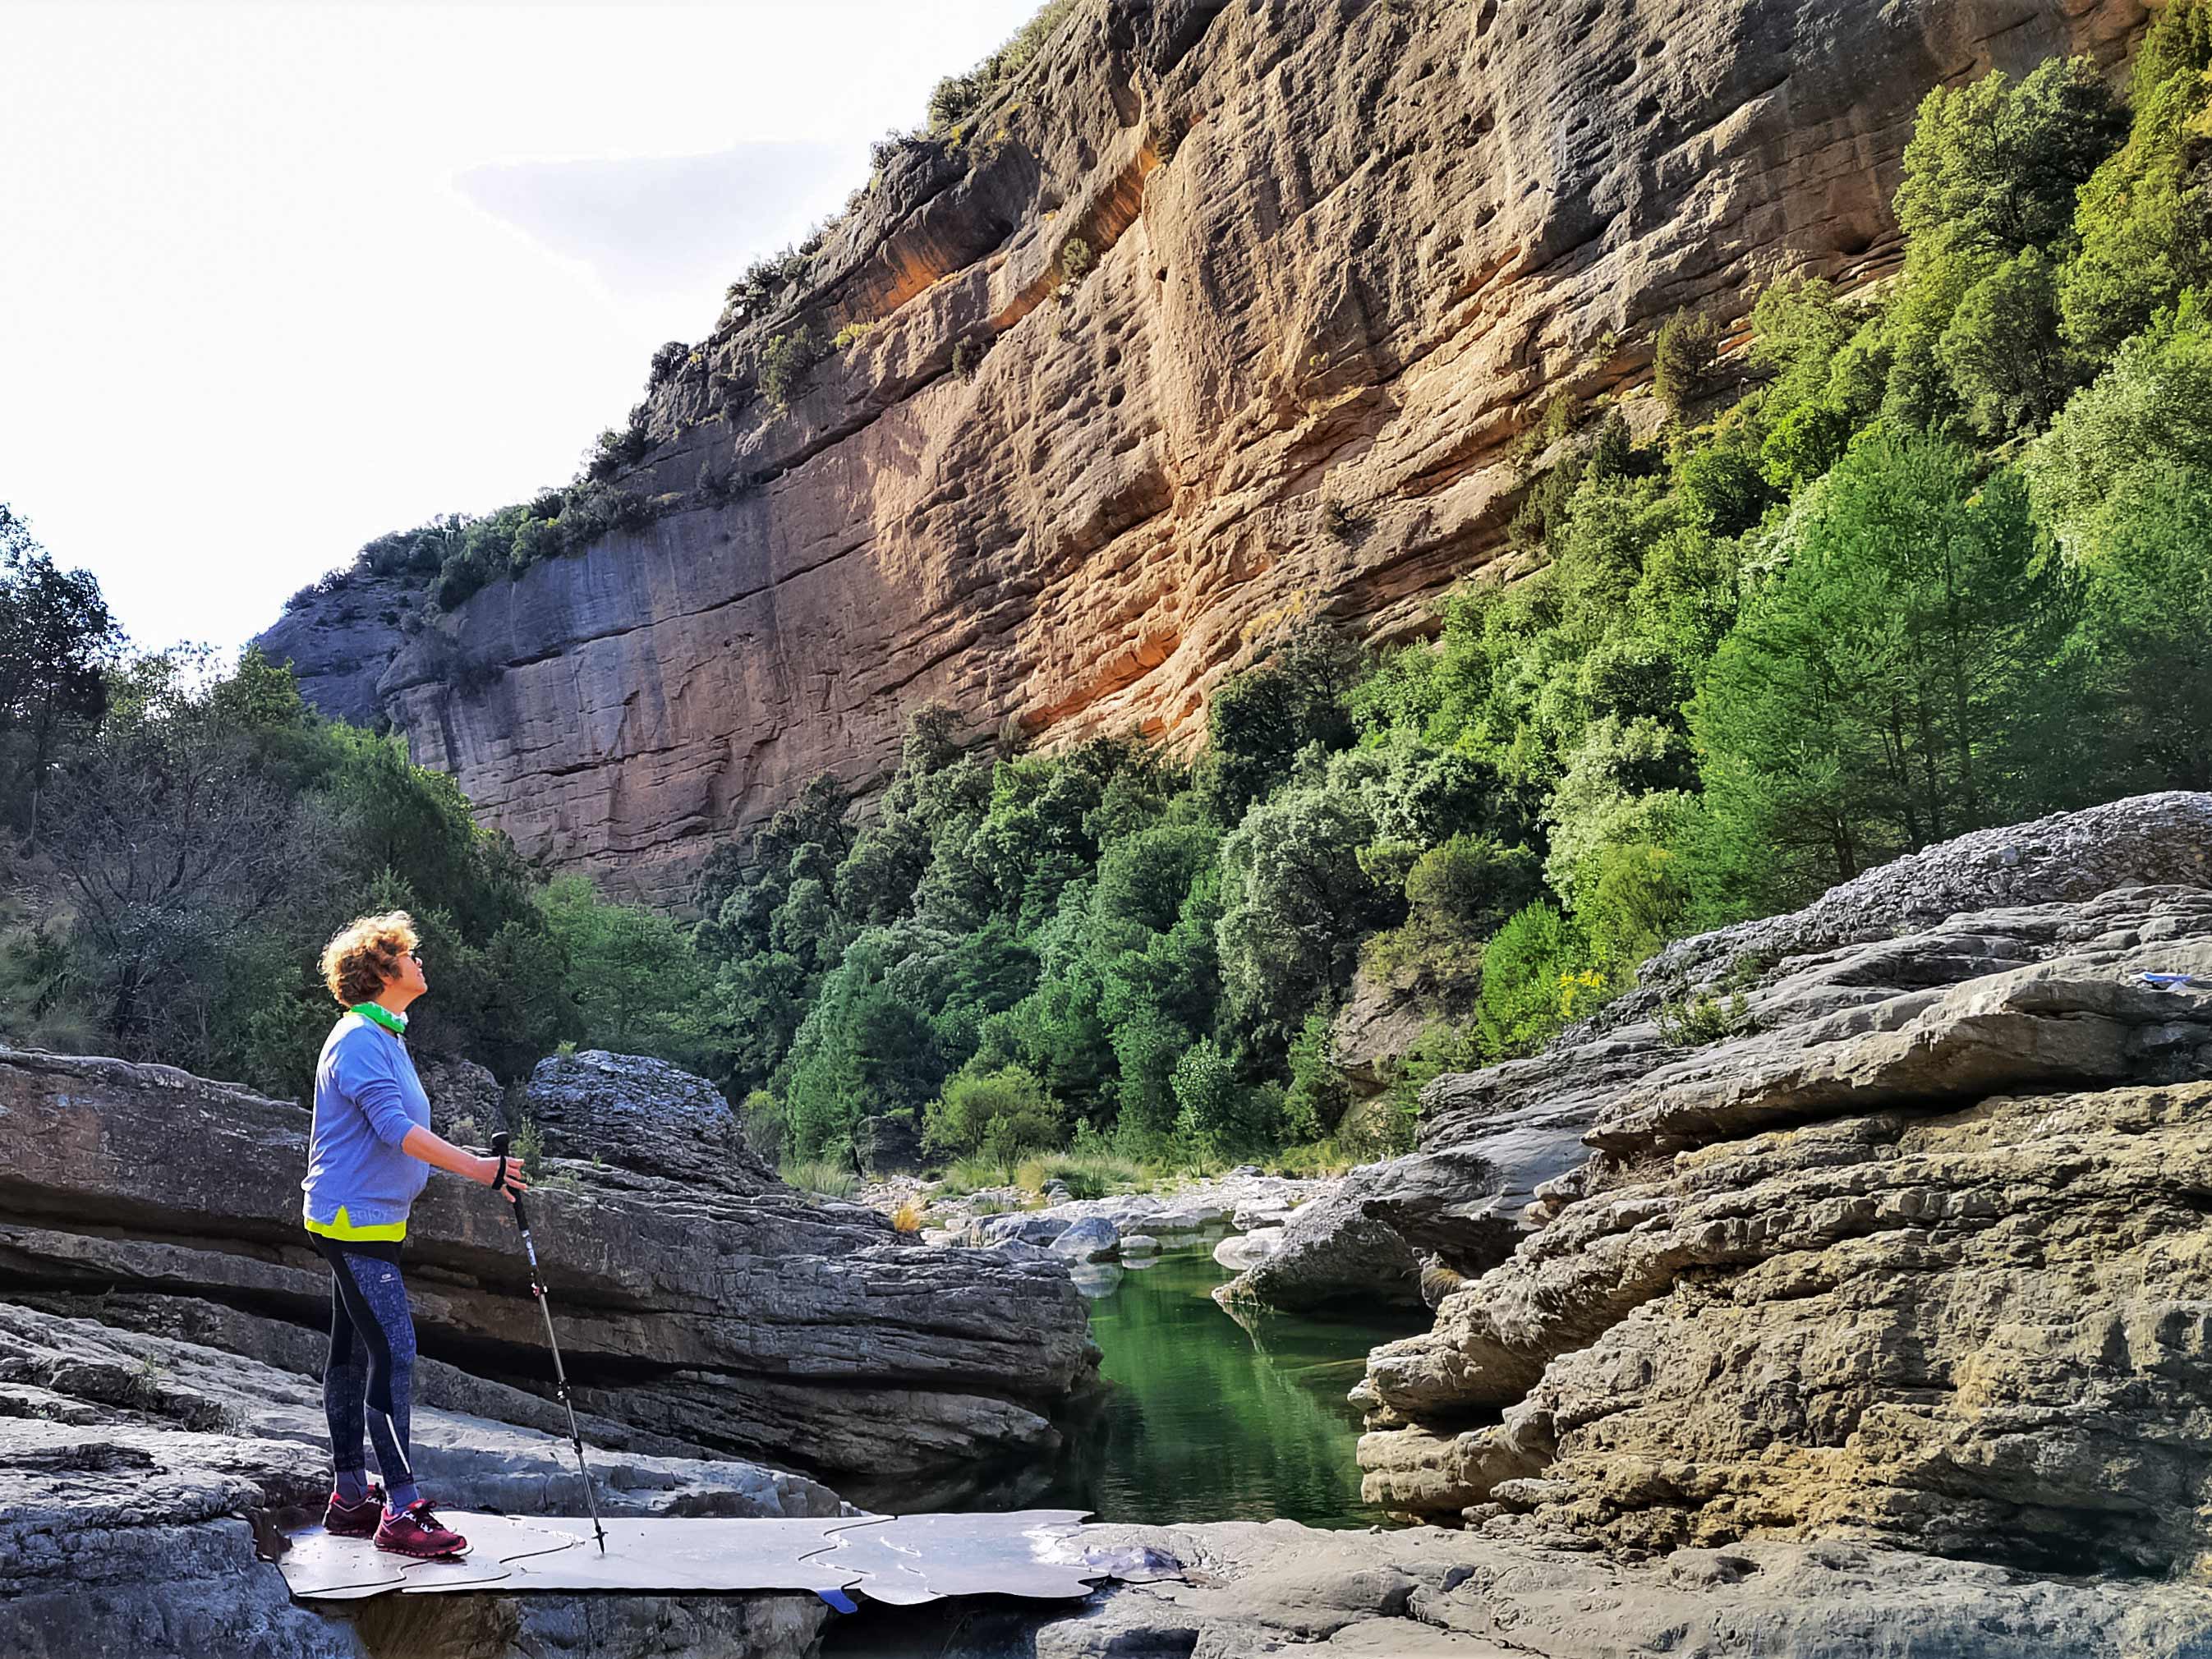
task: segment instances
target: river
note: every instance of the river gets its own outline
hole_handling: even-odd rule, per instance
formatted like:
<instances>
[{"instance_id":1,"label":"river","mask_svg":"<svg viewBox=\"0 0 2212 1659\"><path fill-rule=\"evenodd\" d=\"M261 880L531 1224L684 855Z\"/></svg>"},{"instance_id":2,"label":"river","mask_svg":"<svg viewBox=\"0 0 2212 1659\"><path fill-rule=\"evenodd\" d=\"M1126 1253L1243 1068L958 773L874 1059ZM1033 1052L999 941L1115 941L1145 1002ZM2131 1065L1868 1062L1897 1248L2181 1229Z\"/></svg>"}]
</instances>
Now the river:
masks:
<instances>
[{"instance_id":1,"label":"river","mask_svg":"<svg viewBox=\"0 0 2212 1659\"><path fill-rule=\"evenodd\" d=\"M1210 1291L1232 1276L1201 1249L1162 1256L1152 1267L1124 1268L1111 1289L1091 1303L1091 1324L1110 1389L1099 1421L1085 1435L1066 1474L1039 1504L1089 1509L1104 1522L1149 1522L1288 1519L1322 1528L1364 1526L1386 1518L1361 1503L1355 1449L1360 1419L1344 1396L1362 1376L1370 1347L1428 1328L1419 1310L1395 1310L1393 1316L1323 1320L1285 1314L1256 1315L1249 1331L1211 1299Z\"/></svg>"}]
</instances>

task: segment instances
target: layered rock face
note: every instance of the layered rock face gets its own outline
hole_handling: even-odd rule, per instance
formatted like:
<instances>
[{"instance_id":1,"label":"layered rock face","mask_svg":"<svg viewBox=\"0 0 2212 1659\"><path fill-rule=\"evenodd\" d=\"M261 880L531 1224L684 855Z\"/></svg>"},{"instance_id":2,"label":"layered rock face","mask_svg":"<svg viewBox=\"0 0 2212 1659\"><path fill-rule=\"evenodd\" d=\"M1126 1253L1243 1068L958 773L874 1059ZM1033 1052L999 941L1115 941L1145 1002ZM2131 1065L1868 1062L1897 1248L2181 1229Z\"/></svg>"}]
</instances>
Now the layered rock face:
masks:
<instances>
[{"instance_id":1,"label":"layered rock face","mask_svg":"<svg viewBox=\"0 0 2212 1659\"><path fill-rule=\"evenodd\" d=\"M665 1158L712 1160L717 1183L688 1183L617 1161L549 1160L532 1215L580 1407L615 1426L611 1442L650 1452L747 1455L829 1479L857 1501L893 1492L909 1505L973 1488L992 1466L1033 1462L1060 1443L1053 1419L1091 1378L1097 1361L1081 1302L1062 1267L915 1248L860 1206L810 1204L714 1142ZM317 1370L329 1274L297 1224L308 1115L302 1109L161 1066L0 1050L0 1264L11 1298L41 1292L52 1307ZM413 1212L408 1249L414 1312L424 1354L490 1395L457 1394L457 1406L507 1416L550 1381L542 1331L507 1207L483 1189L435 1176ZM569 1109L583 1115L592 1091L570 1089ZM599 1116L619 1118L601 1093ZM662 1139L685 1138L673 1119Z\"/></svg>"},{"instance_id":2,"label":"layered rock face","mask_svg":"<svg viewBox=\"0 0 2212 1659\"><path fill-rule=\"evenodd\" d=\"M1359 1391L1371 1429L1359 1447L1370 1499L1526 1540L1569 1537L1637 1552L1834 1536L2062 1571L2195 1572L2210 1544L2202 1505L2212 1464L2212 797L2167 794L1973 838L1863 878L1802 913L1680 945L1646 968L1652 984L1608 1031L1574 1035L1519 1069L1434 1085L1432 1133L1479 1146L1483 1123L1571 1107L1595 1158L1537 1186L1512 1255L1484 1272L1465 1214L1438 1213L1426 1230L1471 1270L1440 1302L1431 1333L1376 1350ZM1653 1009L1662 989L1696 999L1705 987L1703 1046L1685 1047L1684 1003ZM2153 879L2080 897L2120 870ZM2147 974L2197 975L2202 984L2158 989Z\"/></svg>"},{"instance_id":3,"label":"layered rock face","mask_svg":"<svg viewBox=\"0 0 2212 1659\"><path fill-rule=\"evenodd\" d=\"M373 1654L427 1650L401 1609L368 1604L342 1615L294 1604L269 1558L283 1530L316 1522L328 1489L327 1443L319 1386L297 1373L240 1353L0 1302L0 1650L14 1659L88 1659L126 1652L147 1659L368 1659ZM466 1656L743 1652L767 1659L795 1659L811 1650L828 1613L813 1596L477 1596L453 1597L441 1610L431 1652ZM434 1365L424 1392L447 1401L414 1413L415 1466L439 1501L457 1508L533 1515L578 1513L582 1506L572 1457L561 1437L511 1426L498 1387L474 1381L468 1407L452 1406L456 1375ZM610 1449L619 1425L587 1419L599 1506L605 1515L830 1516L842 1512L836 1495L810 1480L740 1462L698 1462Z\"/></svg>"},{"instance_id":4,"label":"layered rock face","mask_svg":"<svg viewBox=\"0 0 2212 1659\"><path fill-rule=\"evenodd\" d=\"M373 605L346 589L289 615L263 643L300 661L311 698L357 719L372 676L375 705L530 854L595 870L625 893L678 900L710 842L757 821L823 769L864 790L890 766L903 711L931 696L1054 743L1119 729L1192 739L1208 692L1255 637L1290 616L1331 615L1380 640L1425 627L1426 596L1495 556L1522 480L1506 449L1555 392L1588 396L1641 382L1653 320L1685 305L1738 317L1758 284L1797 270L1860 282L1895 265L1890 198L1916 104L1934 83L2075 49L2117 67L2145 19L2142 0L1905 0L1880 7L1778 0L1654 0L1628 7L1359 3L1358 0L1085 0L1036 62L949 142L902 149L789 291L716 331L651 391L646 456L616 483L659 516L482 592L410 641L375 632ZM874 325L819 363L785 406L757 392L771 339Z\"/></svg>"}]
</instances>

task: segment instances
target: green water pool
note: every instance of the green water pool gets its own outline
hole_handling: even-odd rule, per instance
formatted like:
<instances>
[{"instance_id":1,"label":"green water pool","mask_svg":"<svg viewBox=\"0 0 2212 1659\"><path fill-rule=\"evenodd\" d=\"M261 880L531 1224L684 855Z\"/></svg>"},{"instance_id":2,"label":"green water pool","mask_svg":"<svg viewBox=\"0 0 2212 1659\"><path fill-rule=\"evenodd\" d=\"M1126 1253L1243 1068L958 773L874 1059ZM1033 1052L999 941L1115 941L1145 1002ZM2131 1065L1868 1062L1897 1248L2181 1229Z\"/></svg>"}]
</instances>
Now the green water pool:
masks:
<instances>
[{"instance_id":1,"label":"green water pool","mask_svg":"<svg viewBox=\"0 0 2212 1659\"><path fill-rule=\"evenodd\" d=\"M1149 1267L1124 1269L1111 1290L1091 1302L1091 1322L1110 1389L1096 1423L1079 1436L1070 1464L1042 1504L1091 1509L1102 1521L1141 1522L1290 1519L1318 1527L1366 1526L1385 1516L1361 1504L1355 1450L1360 1419L1344 1395L1361 1377L1370 1347L1427 1328L1418 1310L1400 1310L1395 1318L1320 1319L1274 1313L1255 1317L1249 1330L1212 1301L1210 1291L1232 1276L1202 1249L1167 1255Z\"/></svg>"}]
</instances>

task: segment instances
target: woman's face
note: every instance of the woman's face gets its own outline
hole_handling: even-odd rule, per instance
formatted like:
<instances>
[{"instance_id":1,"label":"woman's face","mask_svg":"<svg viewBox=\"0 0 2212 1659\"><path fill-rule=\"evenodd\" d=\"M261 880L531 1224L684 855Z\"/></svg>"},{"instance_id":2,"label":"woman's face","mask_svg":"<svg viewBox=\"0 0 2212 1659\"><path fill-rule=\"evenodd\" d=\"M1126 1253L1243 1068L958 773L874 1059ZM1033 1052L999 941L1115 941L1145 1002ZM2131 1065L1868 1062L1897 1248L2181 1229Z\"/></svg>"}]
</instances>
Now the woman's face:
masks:
<instances>
[{"instance_id":1,"label":"woman's face","mask_svg":"<svg viewBox=\"0 0 2212 1659\"><path fill-rule=\"evenodd\" d=\"M422 995L428 988L422 962L422 951L419 945L416 949L399 957L393 972L387 979L387 988L402 992L410 999Z\"/></svg>"}]
</instances>

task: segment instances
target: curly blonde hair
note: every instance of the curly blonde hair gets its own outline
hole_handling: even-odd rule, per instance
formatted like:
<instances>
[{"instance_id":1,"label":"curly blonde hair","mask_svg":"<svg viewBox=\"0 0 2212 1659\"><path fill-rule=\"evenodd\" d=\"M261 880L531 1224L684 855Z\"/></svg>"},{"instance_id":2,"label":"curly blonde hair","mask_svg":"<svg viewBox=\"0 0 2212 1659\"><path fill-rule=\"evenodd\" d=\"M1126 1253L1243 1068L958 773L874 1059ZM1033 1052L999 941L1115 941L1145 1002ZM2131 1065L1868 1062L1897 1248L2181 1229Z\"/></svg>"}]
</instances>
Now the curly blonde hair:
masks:
<instances>
[{"instance_id":1,"label":"curly blonde hair","mask_svg":"<svg viewBox=\"0 0 2212 1659\"><path fill-rule=\"evenodd\" d=\"M339 1005L349 1007L376 998L396 973L398 958L417 948L419 939L411 916L402 909L356 918L329 941L320 956L319 968L325 982Z\"/></svg>"}]
</instances>

